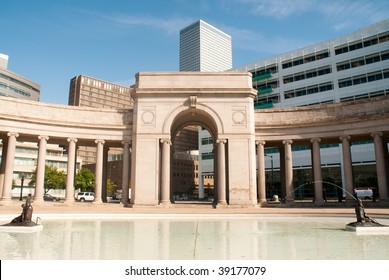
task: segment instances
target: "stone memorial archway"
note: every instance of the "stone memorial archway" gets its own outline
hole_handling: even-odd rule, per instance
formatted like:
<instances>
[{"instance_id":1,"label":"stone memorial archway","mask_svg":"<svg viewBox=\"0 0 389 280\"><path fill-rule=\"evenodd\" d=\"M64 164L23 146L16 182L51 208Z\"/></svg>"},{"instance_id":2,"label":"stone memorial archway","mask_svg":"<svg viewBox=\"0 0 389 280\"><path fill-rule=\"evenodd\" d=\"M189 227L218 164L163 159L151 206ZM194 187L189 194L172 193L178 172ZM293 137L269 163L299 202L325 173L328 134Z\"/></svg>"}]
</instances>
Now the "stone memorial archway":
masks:
<instances>
[{"instance_id":1,"label":"stone memorial archway","mask_svg":"<svg viewBox=\"0 0 389 280\"><path fill-rule=\"evenodd\" d=\"M170 190L170 147L173 135L184 126L191 124L200 125L207 128L212 135L215 142L216 160L216 172L217 206L230 205L257 205L256 180L255 141L254 109L253 102L256 92L251 86L251 75L247 73L199 73L181 72L179 73L138 73L137 78L134 97L135 101L132 150L132 198L131 203L135 206L158 205L169 206L171 197Z\"/></svg>"}]
</instances>

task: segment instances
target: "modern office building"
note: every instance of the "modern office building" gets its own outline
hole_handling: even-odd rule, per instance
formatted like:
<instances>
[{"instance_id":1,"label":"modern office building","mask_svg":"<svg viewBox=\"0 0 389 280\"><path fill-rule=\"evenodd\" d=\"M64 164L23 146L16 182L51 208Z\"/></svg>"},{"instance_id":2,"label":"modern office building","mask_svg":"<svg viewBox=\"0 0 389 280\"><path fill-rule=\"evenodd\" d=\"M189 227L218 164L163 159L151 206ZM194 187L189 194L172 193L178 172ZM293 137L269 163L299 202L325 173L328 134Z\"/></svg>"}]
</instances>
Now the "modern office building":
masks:
<instances>
[{"instance_id":1,"label":"modern office building","mask_svg":"<svg viewBox=\"0 0 389 280\"><path fill-rule=\"evenodd\" d=\"M222 31L207 23L201 20L199 20L180 30L180 62L179 71L186 71L215 72L231 69L232 65L232 56L231 37Z\"/></svg>"},{"instance_id":2,"label":"modern office building","mask_svg":"<svg viewBox=\"0 0 389 280\"><path fill-rule=\"evenodd\" d=\"M8 70L8 55L2 54L0 52L0 95L3 96L39 101L40 97L40 85L18 74Z\"/></svg>"},{"instance_id":3,"label":"modern office building","mask_svg":"<svg viewBox=\"0 0 389 280\"><path fill-rule=\"evenodd\" d=\"M129 87L120 85L94 78L83 75L79 75L71 79L70 83L68 105L97 108L118 109L123 109L132 108L134 103L131 94L132 89ZM83 147L78 148L78 156L82 158L84 164L95 164L96 152L95 147ZM111 152L119 154L122 152L113 149Z\"/></svg>"},{"instance_id":4,"label":"modern office building","mask_svg":"<svg viewBox=\"0 0 389 280\"><path fill-rule=\"evenodd\" d=\"M350 34L258 61L234 68L233 71L248 71L252 73L253 86L258 92L255 102L255 109L295 107L302 106L342 102L369 98L377 96L389 95L389 19L358 30ZM373 143L368 142L353 141L353 167L355 175L355 187L370 187L374 184L375 164ZM324 177L331 178L337 182L341 182L341 145L322 145L322 163ZM309 147L294 147L293 163L298 181L295 185L300 185L311 179L310 168L311 164ZM276 171L271 177L271 163L275 171L279 170L279 155L276 148L268 148L266 162L269 185L280 180Z\"/></svg>"}]
</instances>

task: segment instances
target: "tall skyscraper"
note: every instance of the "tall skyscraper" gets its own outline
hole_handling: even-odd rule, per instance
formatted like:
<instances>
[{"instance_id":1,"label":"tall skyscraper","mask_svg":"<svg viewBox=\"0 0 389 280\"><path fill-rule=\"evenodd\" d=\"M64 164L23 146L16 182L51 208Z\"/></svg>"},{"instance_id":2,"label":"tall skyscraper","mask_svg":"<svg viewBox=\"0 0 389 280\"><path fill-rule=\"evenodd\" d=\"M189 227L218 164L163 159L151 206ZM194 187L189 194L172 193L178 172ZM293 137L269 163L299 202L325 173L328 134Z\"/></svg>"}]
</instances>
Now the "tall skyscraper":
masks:
<instances>
[{"instance_id":1,"label":"tall skyscraper","mask_svg":"<svg viewBox=\"0 0 389 280\"><path fill-rule=\"evenodd\" d=\"M232 68L232 57L231 36L225 33L211 25L201 20L199 20L180 30L180 71L189 71L212 72L224 71Z\"/></svg>"},{"instance_id":2,"label":"tall skyscraper","mask_svg":"<svg viewBox=\"0 0 389 280\"><path fill-rule=\"evenodd\" d=\"M201 20L199 20L180 30L180 71L218 72L228 70L232 68L232 57L231 36L209 24ZM198 131L199 138L198 143L198 147L200 155L199 159L198 172L195 176L198 176L198 184L199 188L198 192L200 200L205 198L204 185L207 184L209 188L213 188L213 140L209 132L199 126Z\"/></svg>"}]
</instances>

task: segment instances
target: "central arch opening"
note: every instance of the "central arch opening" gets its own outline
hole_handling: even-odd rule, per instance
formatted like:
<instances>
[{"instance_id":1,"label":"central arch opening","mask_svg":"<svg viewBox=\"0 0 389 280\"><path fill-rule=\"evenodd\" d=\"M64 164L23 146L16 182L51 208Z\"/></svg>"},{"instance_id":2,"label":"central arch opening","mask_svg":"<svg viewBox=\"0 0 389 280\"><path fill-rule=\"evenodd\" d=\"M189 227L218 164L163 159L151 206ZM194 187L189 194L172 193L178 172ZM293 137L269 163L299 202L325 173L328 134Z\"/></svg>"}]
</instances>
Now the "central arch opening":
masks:
<instances>
[{"instance_id":1,"label":"central arch opening","mask_svg":"<svg viewBox=\"0 0 389 280\"><path fill-rule=\"evenodd\" d=\"M171 186L171 201L176 204L187 204L189 203L210 205L216 203L216 184L214 152L215 142L217 138L217 131L215 121L204 113L198 111L188 110L176 116L171 129L171 137L172 141L170 178Z\"/></svg>"}]
</instances>

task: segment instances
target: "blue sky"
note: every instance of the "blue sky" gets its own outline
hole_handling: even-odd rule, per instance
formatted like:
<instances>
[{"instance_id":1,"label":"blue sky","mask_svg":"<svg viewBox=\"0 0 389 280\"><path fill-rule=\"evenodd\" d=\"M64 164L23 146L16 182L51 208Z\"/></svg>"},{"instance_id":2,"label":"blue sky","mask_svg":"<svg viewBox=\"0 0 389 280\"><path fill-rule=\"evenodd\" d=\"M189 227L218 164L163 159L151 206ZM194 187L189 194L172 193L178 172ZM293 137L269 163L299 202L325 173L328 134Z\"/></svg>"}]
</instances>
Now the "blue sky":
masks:
<instances>
[{"instance_id":1,"label":"blue sky","mask_svg":"<svg viewBox=\"0 0 389 280\"><path fill-rule=\"evenodd\" d=\"M232 36L233 54L233 66L239 66L285 52L347 34L365 26L389 17L389 1L384 0L208 0L56 0L0 0L0 53L9 55L8 69L41 84L41 102L67 104L70 78L81 74L124 85L133 85L135 73L143 71L179 71L179 30L198 19L202 19Z\"/></svg>"}]
</instances>

